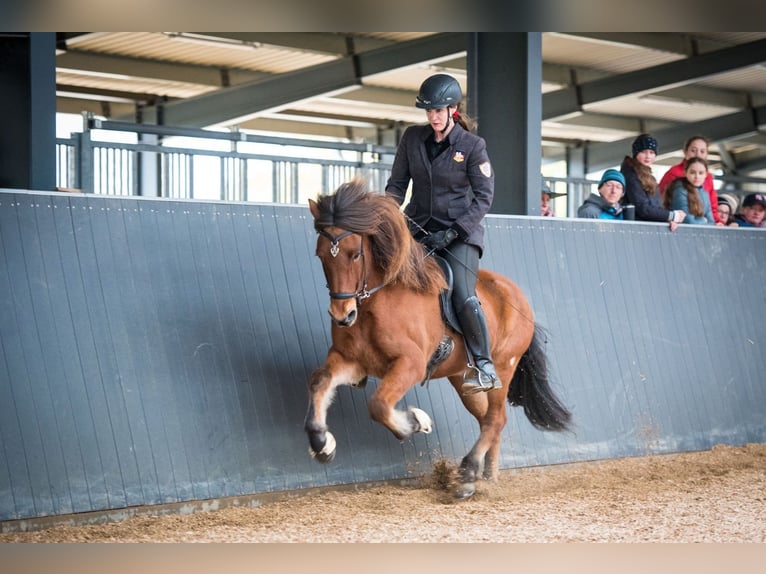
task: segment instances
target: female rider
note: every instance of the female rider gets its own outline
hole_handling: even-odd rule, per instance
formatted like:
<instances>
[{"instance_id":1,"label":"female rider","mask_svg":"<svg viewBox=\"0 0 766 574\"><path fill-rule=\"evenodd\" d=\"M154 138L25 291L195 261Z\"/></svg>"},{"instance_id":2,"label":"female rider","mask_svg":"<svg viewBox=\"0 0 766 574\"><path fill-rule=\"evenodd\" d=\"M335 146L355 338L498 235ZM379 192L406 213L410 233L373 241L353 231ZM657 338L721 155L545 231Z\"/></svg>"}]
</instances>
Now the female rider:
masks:
<instances>
[{"instance_id":1,"label":"female rider","mask_svg":"<svg viewBox=\"0 0 766 574\"><path fill-rule=\"evenodd\" d=\"M479 261L483 251L483 219L492 204L494 192L494 175L487 152L484 139L472 133L470 120L460 113L462 91L456 79L446 73L429 76L421 85L415 105L425 110L428 124L407 127L398 146L386 192L401 205L412 180L412 195L405 209L413 235L431 251L436 252L449 262L453 270L454 282L452 299L463 334L478 371L477 376L468 378L461 389L466 395L502 387L491 359L489 332L484 314L475 291Z\"/></svg>"}]
</instances>

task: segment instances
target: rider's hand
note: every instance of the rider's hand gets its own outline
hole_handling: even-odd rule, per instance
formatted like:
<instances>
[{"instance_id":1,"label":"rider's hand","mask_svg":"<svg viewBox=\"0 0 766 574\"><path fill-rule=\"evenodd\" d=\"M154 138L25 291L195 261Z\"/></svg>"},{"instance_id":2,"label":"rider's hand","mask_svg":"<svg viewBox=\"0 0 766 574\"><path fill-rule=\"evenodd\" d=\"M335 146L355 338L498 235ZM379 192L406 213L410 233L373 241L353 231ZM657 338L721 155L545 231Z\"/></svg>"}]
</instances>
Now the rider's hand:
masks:
<instances>
[{"instance_id":1,"label":"rider's hand","mask_svg":"<svg viewBox=\"0 0 766 574\"><path fill-rule=\"evenodd\" d=\"M444 249L458 237L458 233L453 229L449 229L447 230L438 231L430 234L423 238L422 242L429 250L436 251Z\"/></svg>"}]
</instances>

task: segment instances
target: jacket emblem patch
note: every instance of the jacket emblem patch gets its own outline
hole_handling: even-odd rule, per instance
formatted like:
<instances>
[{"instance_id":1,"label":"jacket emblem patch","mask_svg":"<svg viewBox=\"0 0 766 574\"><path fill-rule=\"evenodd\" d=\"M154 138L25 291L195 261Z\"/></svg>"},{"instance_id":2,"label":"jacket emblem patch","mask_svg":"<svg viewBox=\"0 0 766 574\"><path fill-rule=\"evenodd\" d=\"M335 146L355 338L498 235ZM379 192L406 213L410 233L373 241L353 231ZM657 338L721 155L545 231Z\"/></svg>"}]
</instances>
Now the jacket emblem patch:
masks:
<instances>
[{"instance_id":1,"label":"jacket emblem patch","mask_svg":"<svg viewBox=\"0 0 766 574\"><path fill-rule=\"evenodd\" d=\"M464 161L465 157L464 153L460 151L456 151L453 156L454 161L459 163Z\"/></svg>"},{"instance_id":2,"label":"jacket emblem patch","mask_svg":"<svg viewBox=\"0 0 766 574\"><path fill-rule=\"evenodd\" d=\"M487 162L480 163L479 168L482 174L486 177L490 177L491 175L491 166L490 162L487 161Z\"/></svg>"}]
</instances>

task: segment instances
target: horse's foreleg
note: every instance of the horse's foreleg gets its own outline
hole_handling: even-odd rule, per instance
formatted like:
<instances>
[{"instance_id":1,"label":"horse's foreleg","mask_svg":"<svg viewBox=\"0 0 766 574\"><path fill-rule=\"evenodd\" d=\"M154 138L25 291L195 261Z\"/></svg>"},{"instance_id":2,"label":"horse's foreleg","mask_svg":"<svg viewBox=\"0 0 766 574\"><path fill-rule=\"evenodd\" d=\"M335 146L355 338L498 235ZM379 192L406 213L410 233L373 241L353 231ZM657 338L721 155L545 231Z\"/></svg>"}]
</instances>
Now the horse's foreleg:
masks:
<instances>
[{"instance_id":1,"label":"horse's foreleg","mask_svg":"<svg viewBox=\"0 0 766 574\"><path fill-rule=\"evenodd\" d=\"M333 461L336 450L336 442L326 423L327 412L335 395L336 388L340 384L351 384L359 380L362 376L354 368L342 365L340 357L329 355L324 365L313 372L309 384L309 397L308 408L304 424L304 428L309 438L309 453L320 462L325 463Z\"/></svg>"},{"instance_id":2,"label":"horse's foreleg","mask_svg":"<svg viewBox=\"0 0 766 574\"><path fill-rule=\"evenodd\" d=\"M412 365L407 361L399 359L382 379L377 389L368 402L369 413L371 418L388 428L399 440L403 440L416 432L430 433L432 429L432 420L426 412L416 407L411 407L405 412L394 407L404 395L408 389L416 383L424 370Z\"/></svg>"}]
</instances>

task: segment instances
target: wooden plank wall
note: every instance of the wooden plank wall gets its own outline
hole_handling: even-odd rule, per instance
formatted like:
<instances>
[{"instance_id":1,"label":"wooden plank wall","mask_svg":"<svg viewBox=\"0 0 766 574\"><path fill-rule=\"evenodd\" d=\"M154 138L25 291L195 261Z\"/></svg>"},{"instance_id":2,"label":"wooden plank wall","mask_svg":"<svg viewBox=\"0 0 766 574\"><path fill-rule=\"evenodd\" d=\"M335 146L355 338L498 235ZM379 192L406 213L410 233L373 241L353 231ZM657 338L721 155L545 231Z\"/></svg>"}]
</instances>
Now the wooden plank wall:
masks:
<instances>
[{"instance_id":1,"label":"wooden plank wall","mask_svg":"<svg viewBox=\"0 0 766 574\"><path fill-rule=\"evenodd\" d=\"M431 413L436 431L401 443L367 416L366 400L376 387L341 389L329 417L339 445L335 462L323 466L309 458L303 427L308 376L321 362L329 345L326 286L313 252L315 237L307 207L98 197L85 195L4 191L0 194L0 521L407 477L429 472L438 459L460 460L476 438L475 424L445 380L411 390L403 400ZM547 348L556 389L575 414L575 432L554 435L534 430L517 408L510 411L500 467L507 468L704 449L716 445L766 441L766 231L685 227L672 235L664 225L502 216L487 219L487 250L482 264L514 278L529 296L539 323L548 330Z\"/></svg>"}]
</instances>

